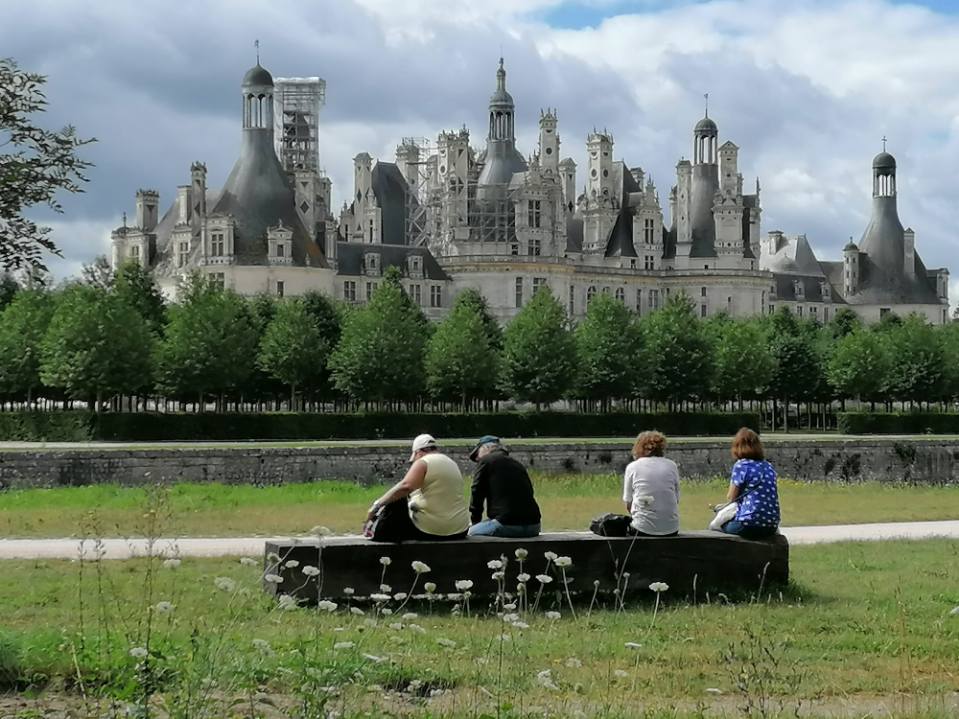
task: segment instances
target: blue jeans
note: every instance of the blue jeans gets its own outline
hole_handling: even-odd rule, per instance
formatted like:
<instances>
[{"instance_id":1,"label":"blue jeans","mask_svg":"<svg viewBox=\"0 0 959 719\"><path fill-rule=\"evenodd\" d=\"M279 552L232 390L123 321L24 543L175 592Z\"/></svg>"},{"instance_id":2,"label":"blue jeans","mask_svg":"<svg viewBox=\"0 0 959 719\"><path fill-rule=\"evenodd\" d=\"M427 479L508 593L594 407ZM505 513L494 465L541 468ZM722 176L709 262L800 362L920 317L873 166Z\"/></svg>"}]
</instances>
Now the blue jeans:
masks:
<instances>
[{"instance_id":1,"label":"blue jeans","mask_svg":"<svg viewBox=\"0 0 959 719\"><path fill-rule=\"evenodd\" d=\"M471 536L490 536L510 538L530 538L540 535L541 526L539 523L530 525L504 525L495 519L491 519L472 525L467 532Z\"/></svg>"},{"instance_id":2,"label":"blue jeans","mask_svg":"<svg viewBox=\"0 0 959 719\"><path fill-rule=\"evenodd\" d=\"M768 527L748 526L737 520L731 520L722 526L722 532L740 536L746 539L759 539L773 536L778 532L778 528L774 527Z\"/></svg>"}]
</instances>

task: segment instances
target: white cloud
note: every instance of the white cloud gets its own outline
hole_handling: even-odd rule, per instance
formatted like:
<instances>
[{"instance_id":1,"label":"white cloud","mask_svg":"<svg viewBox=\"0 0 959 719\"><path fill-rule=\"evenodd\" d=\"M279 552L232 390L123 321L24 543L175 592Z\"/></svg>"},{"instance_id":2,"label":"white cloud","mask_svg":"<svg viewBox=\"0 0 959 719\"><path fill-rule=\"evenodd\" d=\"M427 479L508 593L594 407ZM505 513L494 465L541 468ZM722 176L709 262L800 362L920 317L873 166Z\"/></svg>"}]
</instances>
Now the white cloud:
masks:
<instances>
[{"instance_id":1,"label":"white cloud","mask_svg":"<svg viewBox=\"0 0 959 719\"><path fill-rule=\"evenodd\" d=\"M918 248L929 266L948 265L959 252L954 226L953 169L959 165L959 69L952 48L959 45L959 18L885 0L780 2L773 0L720 0L661 7L662 3L640 2L594 26L576 30L549 28L543 20L562 0L361 0L324 3L322 9L292 1L235 3L222 0L184 4L148 0L137 4L39 2L6 6L0 44L24 66L50 74L50 124L70 122L101 140L90 152L97 164L87 195L67 200L67 216L55 218L68 262L58 265L68 270L102 252L102 229L116 226L121 210L131 212L136 187L157 187L168 201L195 158L208 162L211 186L222 183L234 160L239 140L237 86L244 69L253 62L252 39L261 37L263 63L278 75L319 74L328 80L328 101L321 129L321 161L333 180L336 203L351 194L352 157L362 150L389 160L402 136L435 136L439 130L469 124L474 144L483 143L485 106L501 46L517 106L517 128L523 153L532 152L539 106L558 108L563 150L583 168L585 135L593 126L609 128L616 138L616 155L651 172L665 201L678 158L690 154L692 126L702 113L702 93L710 92L710 107L724 137L740 145L740 168L749 187L758 174L763 184L764 228L807 234L822 258L836 258L847 237L861 235L869 212L870 162L885 133L899 162L900 215L917 233ZM623 10L623 3L610 3L610 12ZM587 3L602 9L606 0Z\"/></svg>"}]
</instances>

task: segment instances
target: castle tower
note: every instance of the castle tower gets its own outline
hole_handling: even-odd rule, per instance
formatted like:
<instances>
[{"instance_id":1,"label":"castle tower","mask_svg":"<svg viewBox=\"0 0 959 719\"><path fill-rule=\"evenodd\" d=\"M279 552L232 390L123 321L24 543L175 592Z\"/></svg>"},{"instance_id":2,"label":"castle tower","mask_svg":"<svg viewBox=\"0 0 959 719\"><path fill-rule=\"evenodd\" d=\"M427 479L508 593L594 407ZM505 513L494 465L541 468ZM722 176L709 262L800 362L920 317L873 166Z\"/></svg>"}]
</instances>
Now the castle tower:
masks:
<instances>
[{"instance_id":1,"label":"castle tower","mask_svg":"<svg viewBox=\"0 0 959 719\"><path fill-rule=\"evenodd\" d=\"M151 232L155 229L158 222L158 213L159 195L157 191L149 189L139 189L136 194L136 227L145 232Z\"/></svg>"},{"instance_id":2,"label":"castle tower","mask_svg":"<svg viewBox=\"0 0 959 719\"><path fill-rule=\"evenodd\" d=\"M545 112L541 110L539 125L539 161L544 176L558 177L559 173L559 151L560 141L557 131L557 118L555 111L547 108Z\"/></svg>"},{"instance_id":3,"label":"castle tower","mask_svg":"<svg viewBox=\"0 0 959 719\"><path fill-rule=\"evenodd\" d=\"M277 154L284 169L291 174L298 171L319 172L319 145L318 140L320 111L325 103L325 81L318 77L296 77L292 78L276 78L274 85L275 101L274 131Z\"/></svg>"},{"instance_id":4,"label":"castle tower","mask_svg":"<svg viewBox=\"0 0 959 719\"><path fill-rule=\"evenodd\" d=\"M468 177L470 168L469 141L469 132L464 128L459 131L442 132L438 137L437 148L437 167L442 195L442 234L449 240L467 240L469 235Z\"/></svg>"},{"instance_id":5,"label":"castle tower","mask_svg":"<svg viewBox=\"0 0 959 719\"><path fill-rule=\"evenodd\" d=\"M693 258L708 258L715 257L715 224L713 216L713 210L716 194L719 189L717 155L718 157L718 129L716 123L708 117L708 114L695 125L693 136L693 160L691 178L689 219L690 217L691 246L689 256Z\"/></svg>"},{"instance_id":6,"label":"castle tower","mask_svg":"<svg viewBox=\"0 0 959 719\"><path fill-rule=\"evenodd\" d=\"M872 164L873 183L873 204L871 218L859 244L859 250L868 257L870 263L883 277L882 281L884 286L893 287L898 286L905 279L904 270L906 249L904 236L905 232L898 216L896 193L896 162L894 157L884 150L875 157Z\"/></svg>"},{"instance_id":7,"label":"castle tower","mask_svg":"<svg viewBox=\"0 0 959 719\"><path fill-rule=\"evenodd\" d=\"M506 88L506 75L503 58L500 58L496 78L496 88L489 102L489 124L485 162L478 179L477 197L481 199L497 199L501 192L501 188L509 183L514 173L526 171L527 163L515 147L515 107L513 99Z\"/></svg>"},{"instance_id":8,"label":"castle tower","mask_svg":"<svg viewBox=\"0 0 959 719\"><path fill-rule=\"evenodd\" d=\"M576 208L576 164L572 158L566 157L559 164L559 170L561 178L563 194L564 207L567 214L572 214Z\"/></svg>"},{"instance_id":9,"label":"castle tower","mask_svg":"<svg viewBox=\"0 0 959 719\"><path fill-rule=\"evenodd\" d=\"M371 243L380 243L381 235L376 216L376 203L372 188L372 158L367 152L361 152L354 157L354 191L353 224L351 236L352 241Z\"/></svg>"},{"instance_id":10,"label":"castle tower","mask_svg":"<svg viewBox=\"0 0 959 719\"><path fill-rule=\"evenodd\" d=\"M205 164L201 162L194 162L191 166L191 178L193 209L193 215L196 222L200 222L207 213L207 169Z\"/></svg>"},{"instance_id":11,"label":"castle tower","mask_svg":"<svg viewBox=\"0 0 959 719\"><path fill-rule=\"evenodd\" d=\"M860 267L860 251L857 245L850 240L845 246L843 250L843 293L846 298L858 292L859 287Z\"/></svg>"},{"instance_id":12,"label":"castle tower","mask_svg":"<svg viewBox=\"0 0 959 719\"><path fill-rule=\"evenodd\" d=\"M261 132L269 135L270 146L273 140L273 105L274 85L272 75L258 63L246 73L242 81L241 90L243 98L243 131Z\"/></svg>"},{"instance_id":13,"label":"castle tower","mask_svg":"<svg viewBox=\"0 0 959 719\"><path fill-rule=\"evenodd\" d=\"M610 202L612 198L612 173L613 161L612 157L613 147L613 138L611 134L594 132L587 139L587 152L588 156L586 193L588 201L602 204L605 198Z\"/></svg>"}]
</instances>

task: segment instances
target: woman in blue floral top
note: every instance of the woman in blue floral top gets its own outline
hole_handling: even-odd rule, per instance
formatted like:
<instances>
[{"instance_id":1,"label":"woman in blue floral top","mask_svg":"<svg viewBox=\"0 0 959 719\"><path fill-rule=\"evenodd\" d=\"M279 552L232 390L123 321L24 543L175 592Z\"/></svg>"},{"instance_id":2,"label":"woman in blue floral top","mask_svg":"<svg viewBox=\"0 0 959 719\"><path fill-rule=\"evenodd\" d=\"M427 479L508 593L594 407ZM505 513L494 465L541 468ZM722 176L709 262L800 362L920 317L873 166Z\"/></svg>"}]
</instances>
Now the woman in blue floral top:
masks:
<instances>
[{"instance_id":1,"label":"woman in blue floral top","mask_svg":"<svg viewBox=\"0 0 959 719\"><path fill-rule=\"evenodd\" d=\"M777 485L777 475L771 464L765 460L763 448L758 434L752 430L744 427L737 432L732 443L732 456L737 460L732 468L730 488L727 497L728 502L739 501L736 517L723 526L723 531L749 539L757 539L771 536L777 533L780 520L780 510Z\"/></svg>"}]
</instances>

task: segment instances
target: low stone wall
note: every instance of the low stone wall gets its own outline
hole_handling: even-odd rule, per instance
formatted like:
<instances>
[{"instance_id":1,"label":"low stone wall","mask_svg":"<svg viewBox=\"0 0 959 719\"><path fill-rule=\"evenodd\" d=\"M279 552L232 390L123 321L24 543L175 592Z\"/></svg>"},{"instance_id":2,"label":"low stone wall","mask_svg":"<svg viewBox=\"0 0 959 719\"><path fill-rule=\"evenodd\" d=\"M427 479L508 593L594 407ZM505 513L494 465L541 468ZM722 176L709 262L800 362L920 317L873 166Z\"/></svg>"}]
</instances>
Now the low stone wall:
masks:
<instances>
[{"instance_id":1,"label":"low stone wall","mask_svg":"<svg viewBox=\"0 0 959 719\"><path fill-rule=\"evenodd\" d=\"M183 482L215 482L233 484L271 485L338 479L372 483L391 481L401 476L409 459L405 447L351 446L345 444L331 447L289 448L218 447L194 448L102 449L97 448L0 451L0 488L58 487L108 483L130 486ZM802 481L876 481L959 485L959 440L929 439L897 440L880 438L847 440L832 438L823 441L779 440L766 442L767 454L781 476ZM620 473L629 460L629 445L576 443L532 444L519 441L511 443L513 455L534 470L558 473ZM728 440L699 439L672 443L667 453L679 464L683 477L707 478L727 475L731 465ZM467 472L471 469L466 444L445 447Z\"/></svg>"}]
</instances>

